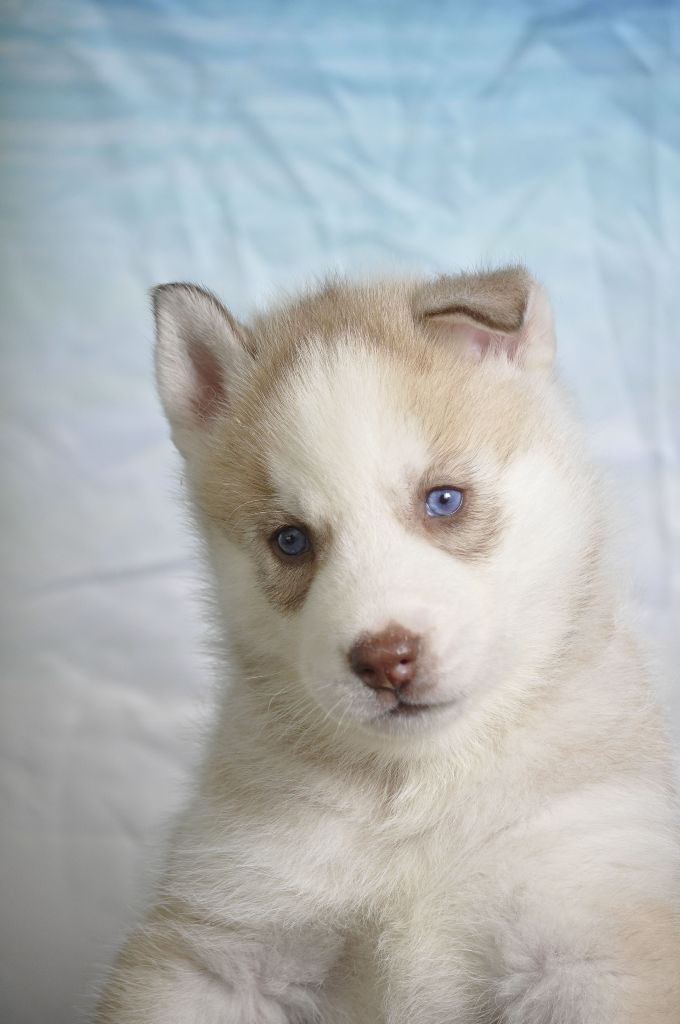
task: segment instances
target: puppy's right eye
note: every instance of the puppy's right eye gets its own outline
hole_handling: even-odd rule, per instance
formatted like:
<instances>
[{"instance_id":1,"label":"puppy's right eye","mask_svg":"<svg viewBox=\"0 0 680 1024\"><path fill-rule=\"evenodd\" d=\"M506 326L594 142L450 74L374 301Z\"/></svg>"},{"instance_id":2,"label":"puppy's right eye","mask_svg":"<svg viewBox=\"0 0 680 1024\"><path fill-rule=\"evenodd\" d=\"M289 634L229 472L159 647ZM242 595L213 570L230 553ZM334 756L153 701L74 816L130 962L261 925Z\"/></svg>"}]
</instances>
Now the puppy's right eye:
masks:
<instances>
[{"instance_id":1,"label":"puppy's right eye","mask_svg":"<svg viewBox=\"0 0 680 1024\"><path fill-rule=\"evenodd\" d=\"M299 556L311 550L311 545L309 537L301 528L294 526L286 526L276 531L272 538L272 542L281 553L290 557L294 557Z\"/></svg>"}]
</instances>

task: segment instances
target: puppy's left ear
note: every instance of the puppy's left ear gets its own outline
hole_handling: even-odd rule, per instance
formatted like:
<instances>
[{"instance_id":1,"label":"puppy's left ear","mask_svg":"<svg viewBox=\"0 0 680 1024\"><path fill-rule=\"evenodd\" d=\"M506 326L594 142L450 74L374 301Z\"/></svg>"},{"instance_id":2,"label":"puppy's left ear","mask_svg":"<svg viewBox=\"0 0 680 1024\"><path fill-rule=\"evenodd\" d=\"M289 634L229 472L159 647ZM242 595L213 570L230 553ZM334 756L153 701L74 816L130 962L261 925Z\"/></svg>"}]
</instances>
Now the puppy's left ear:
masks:
<instances>
[{"instance_id":1,"label":"puppy's left ear","mask_svg":"<svg viewBox=\"0 0 680 1024\"><path fill-rule=\"evenodd\" d=\"M416 288L412 299L414 318L429 333L460 350L464 354L477 361L502 354L528 369L546 370L553 365L555 353L555 337L551 307L544 289L523 267L513 266L485 273L444 276Z\"/></svg>"},{"instance_id":2,"label":"puppy's left ear","mask_svg":"<svg viewBox=\"0 0 680 1024\"><path fill-rule=\"evenodd\" d=\"M184 456L201 441L218 417L228 416L235 392L253 364L254 345L249 330L237 321L213 294L193 284L178 283L158 286L152 292L156 331L155 363L159 396L172 430L173 439Z\"/></svg>"}]
</instances>

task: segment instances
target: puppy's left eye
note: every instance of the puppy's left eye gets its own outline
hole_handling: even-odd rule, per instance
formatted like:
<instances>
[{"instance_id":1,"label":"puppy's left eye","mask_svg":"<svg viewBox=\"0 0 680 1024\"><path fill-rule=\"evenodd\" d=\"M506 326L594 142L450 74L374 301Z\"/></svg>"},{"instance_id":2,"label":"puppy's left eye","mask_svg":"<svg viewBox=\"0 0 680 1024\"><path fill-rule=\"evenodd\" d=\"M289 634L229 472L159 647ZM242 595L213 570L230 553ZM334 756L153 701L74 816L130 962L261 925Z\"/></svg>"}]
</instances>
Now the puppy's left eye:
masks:
<instances>
[{"instance_id":1,"label":"puppy's left eye","mask_svg":"<svg viewBox=\"0 0 680 1024\"><path fill-rule=\"evenodd\" d=\"M461 505L463 500L463 492L453 487L441 487L430 490L427 495L425 501L426 511L429 516L433 516L442 517L451 516L457 512Z\"/></svg>"}]
</instances>

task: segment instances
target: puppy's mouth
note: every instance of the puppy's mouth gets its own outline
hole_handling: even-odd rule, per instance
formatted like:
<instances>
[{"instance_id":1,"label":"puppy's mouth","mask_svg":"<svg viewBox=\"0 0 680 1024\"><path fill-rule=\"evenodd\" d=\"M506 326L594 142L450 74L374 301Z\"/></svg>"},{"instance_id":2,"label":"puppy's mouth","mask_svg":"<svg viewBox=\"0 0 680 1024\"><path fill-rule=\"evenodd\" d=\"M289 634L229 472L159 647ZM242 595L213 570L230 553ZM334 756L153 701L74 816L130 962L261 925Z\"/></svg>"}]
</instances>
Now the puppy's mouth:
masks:
<instances>
[{"instance_id":1,"label":"puppy's mouth","mask_svg":"<svg viewBox=\"0 0 680 1024\"><path fill-rule=\"evenodd\" d=\"M390 717L402 717L418 715L422 713L426 712L437 705L413 703L397 700L396 704L387 712Z\"/></svg>"},{"instance_id":2,"label":"puppy's mouth","mask_svg":"<svg viewBox=\"0 0 680 1024\"><path fill-rule=\"evenodd\" d=\"M453 702L421 703L408 702L398 697L397 696L396 703L387 712L387 717L394 718L416 717L424 715L449 708Z\"/></svg>"}]
</instances>

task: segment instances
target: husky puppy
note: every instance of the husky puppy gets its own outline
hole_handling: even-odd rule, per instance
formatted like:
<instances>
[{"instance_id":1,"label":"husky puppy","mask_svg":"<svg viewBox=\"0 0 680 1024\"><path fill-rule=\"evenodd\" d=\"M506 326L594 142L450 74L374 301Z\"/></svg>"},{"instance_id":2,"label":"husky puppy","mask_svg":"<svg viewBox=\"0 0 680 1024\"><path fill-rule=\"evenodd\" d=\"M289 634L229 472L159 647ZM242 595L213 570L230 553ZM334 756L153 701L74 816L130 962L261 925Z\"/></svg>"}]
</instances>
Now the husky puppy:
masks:
<instances>
[{"instance_id":1,"label":"husky puppy","mask_svg":"<svg viewBox=\"0 0 680 1024\"><path fill-rule=\"evenodd\" d=\"M153 908L121 953L98 1009L98 1024L664 1024L680 1023L680 846L670 750L628 619L627 598L608 539L608 518L579 428L555 379L553 318L544 292L521 267L421 281L354 285L336 281L242 325L209 293L186 283L155 289L158 386L214 573L217 611L226 649L221 705L192 800L176 825Z\"/></svg>"}]
</instances>

